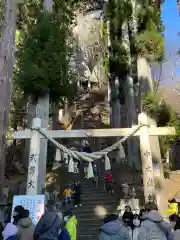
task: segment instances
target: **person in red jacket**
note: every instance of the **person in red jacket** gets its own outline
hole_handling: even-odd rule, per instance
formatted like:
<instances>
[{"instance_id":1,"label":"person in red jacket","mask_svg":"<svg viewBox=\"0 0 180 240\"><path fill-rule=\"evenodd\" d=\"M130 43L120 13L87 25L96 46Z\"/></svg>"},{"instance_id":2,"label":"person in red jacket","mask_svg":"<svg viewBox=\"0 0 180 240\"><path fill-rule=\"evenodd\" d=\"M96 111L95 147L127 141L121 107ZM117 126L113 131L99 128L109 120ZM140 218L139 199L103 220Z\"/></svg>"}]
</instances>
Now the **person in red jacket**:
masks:
<instances>
[{"instance_id":1,"label":"person in red jacket","mask_svg":"<svg viewBox=\"0 0 180 240\"><path fill-rule=\"evenodd\" d=\"M109 193L113 194L113 177L111 172L105 172L104 176L106 189Z\"/></svg>"}]
</instances>

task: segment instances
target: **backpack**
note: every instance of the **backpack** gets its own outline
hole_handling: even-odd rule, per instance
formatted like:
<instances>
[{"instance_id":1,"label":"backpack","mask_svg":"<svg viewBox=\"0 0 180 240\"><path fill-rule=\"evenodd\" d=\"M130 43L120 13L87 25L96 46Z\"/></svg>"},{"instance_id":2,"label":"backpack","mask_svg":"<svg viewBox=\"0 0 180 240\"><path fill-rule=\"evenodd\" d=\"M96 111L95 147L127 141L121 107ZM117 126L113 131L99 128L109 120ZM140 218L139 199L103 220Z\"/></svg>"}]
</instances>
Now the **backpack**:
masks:
<instances>
[{"instance_id":1,"label":"backpack","mask_svg":"<svg viewBox=\"0 0 180 240\"><path fill-rule=\"evenodd\" d=\"M6 240L17 240L17 235L13 235L13 236L8 237Z\"/></svg>"},{"instance_id":2,"label":"backpack","mask_svg":"<svg viewBox=\"0 0 180 240\"><path fill-rule=\"evenodd\" d=\"M67 230L66 231L66 227L65 229L64 227L59 235L58 240L71 240L71 239Z\"/></svg>"}]
</instances>

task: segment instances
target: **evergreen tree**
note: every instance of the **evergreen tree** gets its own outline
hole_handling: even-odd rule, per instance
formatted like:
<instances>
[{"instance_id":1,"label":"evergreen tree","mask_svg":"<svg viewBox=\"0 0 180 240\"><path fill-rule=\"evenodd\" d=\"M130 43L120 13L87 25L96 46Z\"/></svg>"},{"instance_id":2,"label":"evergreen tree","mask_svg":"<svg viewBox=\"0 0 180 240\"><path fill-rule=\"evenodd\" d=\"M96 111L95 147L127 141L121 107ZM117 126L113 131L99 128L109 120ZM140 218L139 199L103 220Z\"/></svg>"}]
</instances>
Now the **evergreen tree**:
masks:
<instances>
[{"instance_id":1,"label":"evergreen tree","mask_svg":"<svg viewBox=\"0 0 180 240\"><path fill-rule=\"evenodd\" d=\"M32 8L37 15L25 18L22 13L21 17L23 20L19 22L19 25L22 30L23 41L19 49L17 65L16 80L17 83L24 92L25 95L30 95L36 98L50 92L50 96L53 101L57 101L62 100L66 97L73 98L76 92L76 74L72 67L73 49L73 39L71 34L72 18L73 14L69 9L66 4L62 2L59 7L55 4L53 13L42 11L39 1L35 1L36 5L31 6L27 5L27 9L23 8L25 10Z\"/></svg>"}]
</instances>

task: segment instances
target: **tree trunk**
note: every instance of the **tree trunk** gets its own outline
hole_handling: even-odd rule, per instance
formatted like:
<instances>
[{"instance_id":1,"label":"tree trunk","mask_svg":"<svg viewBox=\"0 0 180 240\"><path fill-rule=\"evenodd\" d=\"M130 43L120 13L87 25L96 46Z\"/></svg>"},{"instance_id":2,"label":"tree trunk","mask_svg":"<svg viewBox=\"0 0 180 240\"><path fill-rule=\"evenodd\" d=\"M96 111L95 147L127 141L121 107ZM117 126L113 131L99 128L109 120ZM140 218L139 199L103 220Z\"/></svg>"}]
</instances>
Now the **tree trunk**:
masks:
<instances>
[{"instance_id":1,"label":"tree trunk","mask_svg":"<svg viewBox=\"0 0 180 240\"><path fill-rule=\"evenodd\" d=\"M154 86L152 78L151 73L150 67L145 57L139 56L137 60L138 77L138 79L140 86L140 93L142 94L146 94L149 91L154 92ZM141 94L140 98L143 96Z\"/></svg>"},{"instance_id":2,"label":"tree trunk","mask_svg":"<svg viewBox=\"0 0 180 240\"><path fill-rule=\"evenodd\" d=\"M3 153L4 155L6 137L6 133L8 126L8 117L10 106L11 101L12 83L13 68L14 62L15 41L16 23L16 14L18 1L16 0L5 0L4 24L3 27L2 36L0 46L0 98L1 96L0 103L0 194L2 198L2 190L4 178L4 158Z\"/></svg>"},{"instance_id":3,"label":"tree trunk","mask_svg":"<svg viewBox=\"0 0 180 240\"><path fill-rule=\"evenodd\" d=\"M117 99L118 93L117 95L118 88L118 84L117 86L115 75L113 76L112 74L111 79L111 91L112 95L111 102L111 124L113 128L119 128L120 126L120 103L118 97Z\"/></svg>"},{"instance_id":4,"label":"tree trunk","mask_svg":"<svg viewBox=\"0 0 180 240\"><path fill-rule=\"evenodd\" d=\"M125 19L123 24L122 25L122 40L124 47L126 50L128 58L128 62L127 63L129 67L130 68L129 73L126 78L125 93L126 91L126 101L127 119L127 123L130 128L137 124L137 117L135 105L134 92L134 86L133 79L131 75L132 68L131 63L130 43L129 36L129 32L127 20ZM130 166L133 166L133 163L138 169L139 155L138 146L136 142L136 139L129 138L127 141L128 145L128 159Z\"/></svg>"},{"instance_id":5,"label":"tree trunk","mask_svg":"<svg viewBox=\"0 0 180 240\"><path fill-rule=\"evenodd\" d=\"M59 123L59 112L58 105L56 103L52 103L51 109L52 117L52 130L57 130L59 126L58 127Z\"/></svg>"}]
</instances>

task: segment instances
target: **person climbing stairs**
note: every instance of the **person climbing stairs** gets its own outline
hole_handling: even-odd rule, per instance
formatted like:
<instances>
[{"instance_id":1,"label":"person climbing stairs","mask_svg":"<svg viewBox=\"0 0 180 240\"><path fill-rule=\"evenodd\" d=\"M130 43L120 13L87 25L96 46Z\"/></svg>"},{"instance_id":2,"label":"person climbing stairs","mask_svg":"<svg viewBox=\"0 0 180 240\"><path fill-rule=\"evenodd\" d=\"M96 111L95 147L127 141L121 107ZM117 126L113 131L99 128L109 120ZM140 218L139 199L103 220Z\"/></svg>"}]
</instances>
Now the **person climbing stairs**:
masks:
<instances>
[{"instance_id":1,"label":"person climbing stairs","mask_svg":"<svg viewBox=\"0 0 180 240\"><path fill-rule=\"evenodd\" d=\"M103 219L106 214L115 212L117 207L117 202L115 196L110 196L104 189L104 181L103 177L101 178L100 179L100 185L98 189L96 187L91 180L86 179L82 178L81 181L82 188L83 192L82 197L82 207L75 208L74 211L76 215L78 221L77 230L77 240L86 240L90 239L97 240L100 228L100 227L103 223Z\"/></svg>"}]
</instances>

